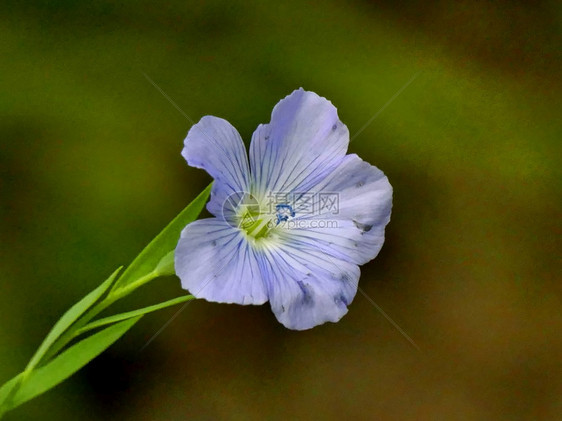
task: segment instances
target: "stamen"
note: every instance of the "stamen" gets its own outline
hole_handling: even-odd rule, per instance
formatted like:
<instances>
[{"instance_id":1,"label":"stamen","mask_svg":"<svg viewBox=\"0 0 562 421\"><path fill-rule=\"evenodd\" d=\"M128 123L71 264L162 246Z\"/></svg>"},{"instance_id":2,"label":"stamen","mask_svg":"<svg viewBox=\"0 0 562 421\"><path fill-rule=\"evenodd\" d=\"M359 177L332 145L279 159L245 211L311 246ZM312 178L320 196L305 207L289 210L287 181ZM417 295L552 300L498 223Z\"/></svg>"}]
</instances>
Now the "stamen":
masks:
<instances>
[{"instance_id":1,"label":"stamen","mask_svg":"<svg viewBox=\"0 0 562 421\"><path fill-rule=\"evenodd\" d=\"M295 212L292 207L291 205L285 204L278 204L276 205L277 217L276 224L277 226L281 222L287 221L289 217L293 217L295 216Z\"/></svg>"},{"instance_id":2,"label":"stamen","mask_svg":"<svg viewBox=\"0 0 562 421\"><path fill-rule=\"evenodd\" d=\"M261 211L261 206L251 208L244 203L242 203L240 207L241 212L238 215L238 227L245 231L248 236L258 239L268 236L271 230L283 222L287 221L290 217L294 217L296 214L291 205L286 203L276 204L274 213Z\"/></svg>"}]
</instances>

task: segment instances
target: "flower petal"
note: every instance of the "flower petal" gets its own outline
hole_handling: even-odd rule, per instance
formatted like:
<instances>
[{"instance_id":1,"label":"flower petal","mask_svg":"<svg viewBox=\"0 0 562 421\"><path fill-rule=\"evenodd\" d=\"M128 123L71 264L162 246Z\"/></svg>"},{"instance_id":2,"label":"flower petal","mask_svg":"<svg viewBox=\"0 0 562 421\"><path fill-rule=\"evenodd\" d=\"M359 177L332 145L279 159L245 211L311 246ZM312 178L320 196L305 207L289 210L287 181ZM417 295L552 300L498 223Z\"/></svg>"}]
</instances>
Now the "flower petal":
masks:
<instances>
[{"instance_id":1,"label":"flower petal","mask_svg":"<svg viewBox=\"0 0 562 421\"><path fill-rule=\"evenodd\" d=\"M346 156L339 167L312 189L314 201L311 205L313 212L305 215L299 214L298 200L295 206L296 218L288 224L286 229L279 230L278 235L281 241L287 242L297 247L316 247L332 257L361 265L375 258L383 245L386 226L390 219L392 203L392 187L384 173L377 168L363 161L355 153Z\"/></svg>"},{"instance_id":2,"label":"flower petal","mask_svg":"<svg viewBox=\"0 0 562 421\"><path fill-rule=\"evenodd\" d=\"M266 256L262 264L262 272L266 280L271 307L278 320L288 328L296 330L305 330L326 322L336 322L347 313L347 307L352 301L356 293L360 272L358 266L345 261L331 258L312 248L299 248L291 246L284 246L280 248L270 248L266 250Z\"/></svg>"},{"instance_id":3,"label":"flower petal","mask_svg":"<svg viewBox=\"0 0 562 421\"><path fill-rule=\"evenodd\" d=\"M222 217L223 205L229 196L249 191L249 168L246 150L243 142L238 132L230 123L223 119L211 116L205 116L190 129L184 143L182 154L190 166L206 170L215 180L211 194L211 199L207 205L209 212L218 217Z\"/></svg>"},{"instance_id":4,"label":"flower petal","mask_svg":"<svg viewBox=\"0 0 562 421\"><path fill-rule=\"evenodd\" d=\"M250 162L255 193L263 197L268 192L276 192L307 191L310 186L317 183L339 165L347 150L349 139L348 128L339 120L336 109L331 102L311 92L300 89L295 91L281 101L274 107L270 123L259 126L253 134L250 150Z\"/></svg>"},{"instance_id":5,"label":"flower petal","mask_svg":"<svg viewBox=\"0 0 562 421\"><path fill-rule=\"evenodd\" d=\"M196 297L215 302L245 304L263 304L268 300L267 293L259 268L255 250L251 247L239 230L216 218L196 220L183 229L175 254L175 268L183 287Z\"/></svg>"}]
</instances>

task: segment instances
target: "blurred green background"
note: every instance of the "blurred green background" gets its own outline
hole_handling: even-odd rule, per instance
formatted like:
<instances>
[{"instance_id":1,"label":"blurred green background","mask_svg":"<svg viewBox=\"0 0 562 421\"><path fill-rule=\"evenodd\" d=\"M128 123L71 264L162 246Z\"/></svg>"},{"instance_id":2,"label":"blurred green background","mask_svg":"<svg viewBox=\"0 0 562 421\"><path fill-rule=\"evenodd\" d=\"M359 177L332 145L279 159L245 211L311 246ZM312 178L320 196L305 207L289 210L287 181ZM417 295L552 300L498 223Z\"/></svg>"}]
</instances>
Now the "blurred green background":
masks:
<instances>
[{"instance_id":1,"label":"blurred green background","mask_svg":"<svg viewBox=\"0 0 562 421\"><path fill-rule=\"evenodd\" d=\"M332 100L353 135L415 75L419 76L350 144L350 150L385 171L394 187L394 207L385 245L378 258L362 268L361 288L414 339L422 351L415 350L362 295L357 296L344 320L303 332L290 332L277 323L268 306L248 307L192 302L146 350L139 349L177 311L173 308L145 317L129 334L70 380L9 414L5 420L366 419L395 420L485 420L562 419L561 170L561 84L562 8L560 2L446 1L432 3L390 1L254 2L245 1L173 2L3 1L0 5L0 286L0 383L20 372L57 317L120 265L128 263L211 179L202 171L187 167L179 152L190 124L144 77L146 72L194 122L207 113L228 119L248 142L257 124L268 122L275 103L300 85ZM120 306L127 309L183 294L177 277L155 281Z\"/></svg>"}]
</instances>

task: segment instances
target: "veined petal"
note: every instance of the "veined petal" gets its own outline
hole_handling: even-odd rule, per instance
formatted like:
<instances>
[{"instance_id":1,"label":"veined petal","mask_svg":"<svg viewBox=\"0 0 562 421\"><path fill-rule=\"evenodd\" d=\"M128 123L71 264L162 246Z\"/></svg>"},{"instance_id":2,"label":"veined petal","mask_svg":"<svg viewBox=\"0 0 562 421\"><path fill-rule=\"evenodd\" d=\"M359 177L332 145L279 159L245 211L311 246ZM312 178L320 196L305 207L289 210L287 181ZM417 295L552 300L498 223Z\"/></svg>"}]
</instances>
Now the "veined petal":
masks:
<instances>
[{"instance_id":1,"label":"veined petal","mask_svg":"<svg viewBox=\"0 0 562 421\"><path fill-rule=\"evenodd\" d=\"M372 260L379 253L384 241L385 227L390 219L392 203L392 188L383 172L362 160L355 153L346 156L339 167L313 188L309 194L313 193L314 202L308 206L313 212L299 216L299 209L296 205L296 218L289 224L287 229L279 230L278 236L283 241L298 247L314 247L333 257L360 265Z\"/></svg>"},{"instance_id":2,"label":"veined petal","mask_svg":"<svg viewBox=\"0 0 562 421\"><path fill-rule=\"evenodd\" d=\"M250 150L250 162L252 173L252 183L255 194L263 196L268 192L308 191L309 187L316 184L337 167L347 151L349 140L348 128L339 120L336 109L331 102L311 92L300 89L295 91L281 101L274 107L270 123L259 126L253 135Z\"/></svg>"},{"instance_id":3,"label":"veined petal","mask_svg":"<svg viewBox=\"0 0 562 421\"><path fill-rule=\"evenodd\" d=\"M357 265L326 256L313 248L301 248L290 246L284 246L280 248L268 249L262 264L263 275L266 280L271 307L278 320L288 328L296 330L305 330L326 322L336 322L347 313L347 307L352 301L356 293L360 272Z\"/></svg>"},{"instance_id":4,"label":"veined petal","mask_svg":"<svg viewBox=\"0 0 562 421\"><path fill-rule=\"evenodd\" d=\"M182 287L198 298L203 298L209 301L225 303L250 304L263 304L268 300L266 288L261 276L255 250L251 247L239 230L230 226L226 222L216 218L211 218L196 221L186 226L182 232L175 254L175 265L176 273L181 280Z\"/></svg>"},{"instance_id":5,"label":"veined petal","mask_svg":"<svg viewBox=\"0 0 562 421\"><path fill-rule=\"evenodd\" d=\"M243 141L235 128L225 120L217 117L205 116L190 129L184 143L182 154L190 166L201 168L207 171L215 180L207 208L212 214L221 218L223 206L228 197L239 192L247 192L249 188L249 169L247 155Z\"/></svg>"}]
</instances>

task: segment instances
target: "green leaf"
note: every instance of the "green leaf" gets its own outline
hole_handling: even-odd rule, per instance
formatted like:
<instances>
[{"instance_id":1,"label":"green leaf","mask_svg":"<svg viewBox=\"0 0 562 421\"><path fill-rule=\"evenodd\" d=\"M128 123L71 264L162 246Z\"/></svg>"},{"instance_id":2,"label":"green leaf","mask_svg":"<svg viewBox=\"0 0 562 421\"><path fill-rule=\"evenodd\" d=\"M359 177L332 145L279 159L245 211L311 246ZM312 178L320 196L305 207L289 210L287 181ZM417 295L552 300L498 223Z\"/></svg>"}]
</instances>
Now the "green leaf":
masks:
<instances>
[{"instance_id":1,"label":"green leaf","mask_svg":"<svg viewBox=\"0 0 562 421\"><path fill-rule=\"evenodd\" d=\"M173 220L154 238L134 260L125 271L116 284L114 290L122 288L156 271L158 267L165 271L162 273L159 272L155 275L173 274L168 267L159 265L162 259L175 250L178 241L182 230L188 224L194 221L199 215L208 199L212 185L212 183L202 192Z\"/></svg>"},{"instance_id":2,"label":"green leaf","mask_svg":"<svg viewBox=\"0 0 562 421\"><path fill-rule=\"evenodd\" d=\"M31 372L25 380L9 404L8 409L12 409L52 388L73 374L93 359L110 346L132 327L142 316L139 316L117 323L79 342L62 353L46 365Z\"/></svg>"},{"instance_id":3,"label":"green leaf","mask_svg":"<svg viewBox=\"0 0 562 421\"><path fill-rule=\"evenodd\" d=\"M74 305L59 319L40 346L28 364L26 370L31 370L38 364L56 340L85 312L98 300L111 285L121 268L120 267L110 275L110 277L99 286Z\"/></svg>"},{"instance_id":4,"label":"green leaf","mask_svg":"<svg viewBox=\"0 0 562 421\"><path fill-rule=\"evenodd\" d=\"M76 333L76 337L90 330L103 326L149 313L168 307L195 299L195 297L191 295L186 295L157 304L140 309L119 314L100 319L89 324L80 329Z\"/></svg>"},{"instance_id":5,"label":"green leaf","mask_svg":"<svg viewBox=\"0 0 562 421\"><path fill-rule=\"evenodd\" d=\"M0 419L2 414L2 410L6 408L3 407L5 399L10 395L11 390L16 386L23 375L23 373L20 373L10 380L2 385L2 387L0 387Z\"/></svg>"}]
</instances>

